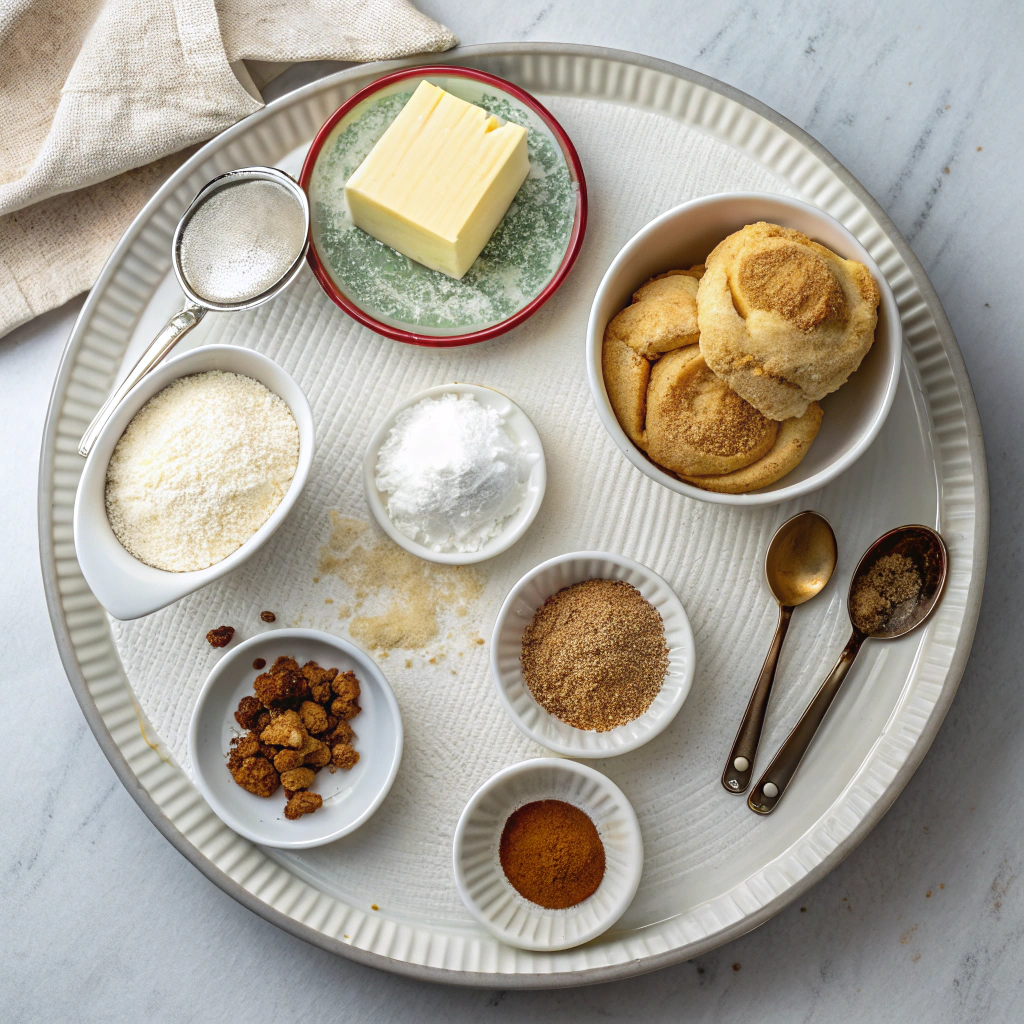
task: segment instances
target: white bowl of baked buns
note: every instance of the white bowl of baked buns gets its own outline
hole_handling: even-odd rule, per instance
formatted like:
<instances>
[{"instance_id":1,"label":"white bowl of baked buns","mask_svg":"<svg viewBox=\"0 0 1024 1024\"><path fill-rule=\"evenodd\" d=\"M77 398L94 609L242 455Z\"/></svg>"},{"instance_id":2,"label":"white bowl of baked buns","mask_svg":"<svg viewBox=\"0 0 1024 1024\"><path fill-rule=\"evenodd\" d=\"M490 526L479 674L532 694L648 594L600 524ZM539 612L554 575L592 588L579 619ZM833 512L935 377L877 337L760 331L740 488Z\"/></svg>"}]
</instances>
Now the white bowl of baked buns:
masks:
<instances>
[{"instance_id":1,"label":"white bowl of baked buns","mask_svg":"<svg viewBox=\"0 0 1024 1024\"><path fill-rule=\"evenodd\" d=\"M705 197L680 205L649 223L622 248L603 277L592 306L587 337L588 376L600 419L628 460L646 475L674 491L700 500L735 505L775 504L813 492L849 468L876 439L894 400L900 374L902 335L897 305L887 282L867 250L848 229L823 211L794 199L764 193L730 193Z\"/></svg>"}]
</instances>

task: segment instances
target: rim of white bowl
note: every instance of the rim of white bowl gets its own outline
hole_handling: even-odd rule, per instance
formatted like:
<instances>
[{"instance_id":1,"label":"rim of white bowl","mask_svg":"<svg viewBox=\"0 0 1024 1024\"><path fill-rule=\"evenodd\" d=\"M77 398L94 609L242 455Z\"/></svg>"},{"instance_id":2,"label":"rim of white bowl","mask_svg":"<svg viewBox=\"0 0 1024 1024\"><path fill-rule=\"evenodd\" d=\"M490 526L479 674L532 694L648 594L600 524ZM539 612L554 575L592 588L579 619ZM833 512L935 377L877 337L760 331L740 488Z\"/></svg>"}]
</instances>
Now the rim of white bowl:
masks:
<instances>
[{"instance_id":1,"label":"rim of white bowl","mask_svg":"<svg viewBox=\"0 0 1024 1024\"><path fill-rule=\"evenodd\" d=\"M402 401L385 416L371 437L363 461L363 479L365 496L371 512L378 524L390 538L410 553L422 559L441 564L458 565L476 564L496 556L514 545L531 526L542 504L546 488L546 459L541 438L531 419L517 403L499 389L471 383L452 382L423 390ZM469 394L491 403L495 394L507 401L527 444L528 453L539 456L529 470L524 504L512 518L514 525L505 529L476 552L436 552L413 540L399 531L391 521L375 481L375 473L380 449L400 413L426 399L447 393Z\"/></svg>"},{"instance_id":2,"label":"rim of white bowl","mask_svg":"<svg viewBox=\"0 0 1024 1024\"><path fill-rule=\"evenodd\" d=\"M208 805L227 826L243 837L263 846L284 849L307 849L325 845L353 832L367 822L381 805L391 789L400 767L404 746L404 727L397 699L385 675L372 659L355 644L321 630L296 627L262 632L240 643L225 655L209 673L200 691L190 719L188 734L188 752L196 785ZM357 663L365 676L372 676L383 693L390 715L396 740L396 751L386 779L372 802L358 818L341 828L314 839L284 842L267 838L236 817L219 799L206 780L201 757L197 757L199 725L210 694L227 674L230 667L254 647L267 642L268 635L276 641L310 639L335 647Z\"/></svg>"},{"instance_id":3,"label":"rim of white bowl","mask_svg":"<svg viewBox=\"0 0 1024 1024\"><path fill-rule=\"evenodd\" d=\"M481 785L466 804L457 825L453 842L453 871L457 889L466 907L476 920L500 940L510 945L534 951L553 951L575 947L593 939L613 926L630 905L639 887L644 861L642 833L633 807L621 789L605 775L590 766L569 759L542 757L519 762L502 769ZM622 887L610 906L590 928L583 930L569 942L531 942L515 935L495 922L471 893L471 882L464 869L466 833L483 800L518 776L536 773L545 770L562 771L586 780L611 800L622 817L624 829L621 846L626 854L627 869L616 876ZM524 911L536 925L562 915L577 916L594 908L591 902L605 884L609 874L606 860L606 874L594 895L576 906L560 911L553 911L531 904L516 893L508 882L504 883L516 908ZM504 878L500 865L495 857L494 874ZM547 797L538 795L535 799L560 799L554 794ZM607 855L608 844L606 835L602 837ZM511 806L511 814L522 803ZM595 823L601 834L601 823Z\"/></svg>"},{"instance_id":4,"label":"rim of white bowl","mask_svg":"<svg viewBox=\"0 0 1024 1024\"><path fill-rule=\"evenodd\" d=\"M843 473L861 457L878 435L892 407L900 378L903 342L901 320L895 298L883 273L861 242L840 222L816 206L781 195L757 192L727 192L701 197L678 205L664 212L644 226L620 249L603 276L594 297L587 328L586 359L588 378L599 417L603 425L628 460L645 475L673 491L706 502L739 506L757 506L781 503L816 491ZM892 335L893 345L885 391L870 423L856 445L813 476L794 484L742 494L728 494L705 490L686 483L657 466L642 453L625 434L610 404L601 371L601 351L606 324L596 325L596 310L604 293L616 281L621 267L627 259L666 223L683 211L739 200L757 201L801 211L829 224L843 235L859 260L869 268L878 286Z\"/></svg>"},{"instance_id":5,"label":"rim of white bowl","mask_svg":"<svg viewBox=\"0 0 1024 1024\"><path fill-rule=\"evenodd\" d=\"M534 567L511 587L498 612L492 632L490 650L490 668L493 681L505 711L516 726L528 737L547 749L568 757L586 759L604 759L636 750L659 735L674 721L691 690L696 668L696 649L691 626L684 606L667 581L647 566L625 556L603 551L578 551L556 556ZM516 678L510 678L501 668L499 662L500 638L512 608L526 586L539 576L559 565L588 561L601 561L636 574L655 587L664 589L666 597L654 604L666 625L666 642L669 640L667 623L670 617L677 620L675 643L669 645L670 652L676 652L683 662L683 668L671 700L667 705L658 706L657 701L647 711L624 725L605 732L575 729L552 715L532 697L519 671ZM521 684L524 693L542 719L558 723L558 727L570 730L591 745L590 750L552 740L530 726L517 711L509 692L509 686L514 683ZM624 732L634 733L631 738L622 740ZM583 578L618 578L589 575Z\"/></svg>"},{"instance_id":6,"label":"rim of white bowl","mask_svg":"<svg viewBox=\"0 0 1024 1024\"><path fill-rule=\"evenodd\" d=\"M83 575L98 601L116 618L125 622L157 611L225 576L249 559L269 540L292 510L307 481L316 449L315 425L307 397L301 387L283 367L268 356L244 346L211 343L169 357L144 376L125 397L103 427L87 457L76 492L73 514L75 545ZM263 384L287 404L299 431L299 454L295 472L285 496L260 528L231 554L203 569L184 572L174 572L153 567L129 554L114 538L139 577L130 581L123 571L115 570L122 580L121 592L130 594L127 601L115 595L107 584L111 567L108 561L105 566L90 558L91 546L80 541L89 531L84 524L83 494L98 473L104 475L115 444L132 419L151 397L183 376L225 368L217 364L223 355L265 369L287 381L291 393L288 397L269 385ZM226 372L245 373L237 368Z\"/></svg>"}]
</instances>

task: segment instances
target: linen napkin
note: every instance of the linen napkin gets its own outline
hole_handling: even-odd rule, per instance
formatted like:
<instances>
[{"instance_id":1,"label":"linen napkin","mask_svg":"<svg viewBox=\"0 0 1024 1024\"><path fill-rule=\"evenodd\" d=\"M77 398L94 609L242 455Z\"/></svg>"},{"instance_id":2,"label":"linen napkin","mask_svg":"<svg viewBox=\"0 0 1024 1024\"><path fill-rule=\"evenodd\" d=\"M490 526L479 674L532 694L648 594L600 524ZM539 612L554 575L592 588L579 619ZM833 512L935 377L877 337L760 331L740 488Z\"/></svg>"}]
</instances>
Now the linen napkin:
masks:
<instances>
[{"instance_id":1,"label":"linen napkin","mask_svg":"<svg viewBox=\"0 0 1024 1024\"><path fill-rule=\"evenodd\" d=\"M257 86L288 62L321 59L352 61L388 59L419 52L439 52L458 44L457 37L403 0L0 0L0 335L90 287L115 243L143 204L196 146L264 105Z\"/></svg>"}]
</instances>

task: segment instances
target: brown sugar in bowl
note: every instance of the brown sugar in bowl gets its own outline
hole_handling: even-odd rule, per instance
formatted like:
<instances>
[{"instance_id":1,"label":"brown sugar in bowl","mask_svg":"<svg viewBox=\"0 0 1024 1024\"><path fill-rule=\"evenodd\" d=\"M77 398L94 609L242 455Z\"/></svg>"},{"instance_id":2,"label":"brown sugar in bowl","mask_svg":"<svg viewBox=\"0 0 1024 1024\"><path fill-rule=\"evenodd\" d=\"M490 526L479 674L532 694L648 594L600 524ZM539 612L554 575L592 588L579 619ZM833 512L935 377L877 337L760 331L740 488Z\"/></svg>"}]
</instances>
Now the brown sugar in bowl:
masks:
<instances>
[{"instance_id":1,"label":"brown sugar in bowl","mask_svg":"<svg viewBox=\"0 0 1024 1024\"><path fill-rule=\"evenodd\" d=\"M607 552L571 552L551 559L533 568L511 588L496 617L491 646L491 673L501 702L514 724L529 738L562 755L579 758L605 758L635 750L668 728L684 704L694 678L697 651L685 609L668 583L650 568L618 554ZM528 688L521 658L524 636L536 613L549 598L571 585L594 579L629 583L661 616L668 662L662 685L644 712L603 731L593 728L576 728L541 705Z\"/></svg>"}]
</instances>

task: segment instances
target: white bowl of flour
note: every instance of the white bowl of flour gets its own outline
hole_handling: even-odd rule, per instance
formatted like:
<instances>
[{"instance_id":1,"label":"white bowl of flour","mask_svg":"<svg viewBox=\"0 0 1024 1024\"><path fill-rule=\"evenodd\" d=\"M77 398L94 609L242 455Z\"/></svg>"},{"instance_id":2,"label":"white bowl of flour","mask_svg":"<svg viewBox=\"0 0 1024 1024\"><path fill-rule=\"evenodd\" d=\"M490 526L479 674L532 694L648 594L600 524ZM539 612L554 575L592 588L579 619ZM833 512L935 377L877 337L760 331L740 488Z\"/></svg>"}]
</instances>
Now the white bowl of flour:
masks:
<instances>
[{"instance_id":1,"label":"white bowl of flour","mask_svg":"<svg viewBox=\"0 0 1024 1024\"><path fill-rule=\"evenodd\" d=\"M413 395L390 412L373 434L364 459L364 487L371 514L390 538L410 553L432 562L460 565L482 562L508 549L526 532L540 508L546 487L546 466L542 442L531 420L511 399L490 387L455 383L434 387Z\"/></svg>"},{"instance_id":2,"label":"white bowl of flour","mask_svg":"<svg viewBox=\"0 0 1024 1024\"><path fill-rule=\"evenodd\" d=\"M255 553L271 536L291 510L308 477L315 445L313 420L307 399L295 381L280 367L264 355L238 346L212 345L192 350L163 363L136 385L103 428L87 460L79 483L74 512L75 547L81 570L94 595L113 617L124 620L137 618L157 610L231 572ZM226 557L215 550L206 560L214 563L187 572L154 567L129 552L115 533L108 515L106 498L108 467L123 432L149 401L178 379L212 371L238 375L260 384L287 405L298 431L298 461L282 498L260 527L240 544L228 543ZM236 458L237 452L225 452L224 457ZM174 487L173 475L168 469L167 478Z\"/></svg>"}]
</instances>

